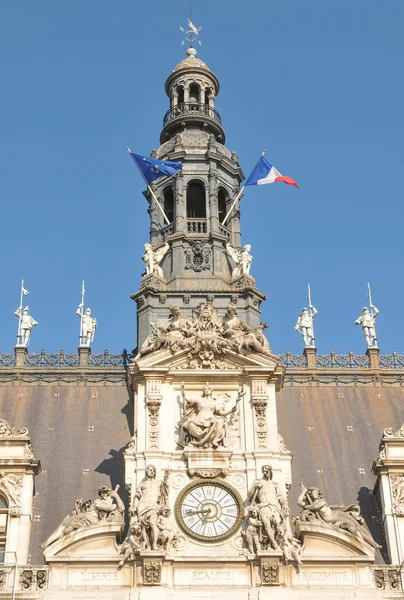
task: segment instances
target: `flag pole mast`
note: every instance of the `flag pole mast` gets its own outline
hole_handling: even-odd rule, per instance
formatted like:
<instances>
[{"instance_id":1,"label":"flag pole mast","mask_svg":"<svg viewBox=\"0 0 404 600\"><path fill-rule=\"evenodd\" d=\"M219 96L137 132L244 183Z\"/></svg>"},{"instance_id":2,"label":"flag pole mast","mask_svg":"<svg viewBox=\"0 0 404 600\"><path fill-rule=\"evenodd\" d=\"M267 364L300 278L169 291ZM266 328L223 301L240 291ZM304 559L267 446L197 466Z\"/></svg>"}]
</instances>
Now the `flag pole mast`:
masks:
<instances>
[{"instance_id":1,"label":"flag pole mast","mask_svg":"<svg viewBox=\"0 0 404 600\"><path fill-rule=\"evenodd\" d=\"M82 282L81 296L81 300L80 329L80 345L84 344L83 343L83 325L84 305L85 285L84 279Z\"/></svg>"},{"instance_id":2,"label":"flag pole mast","mask_svg":"<svg viewBox=\"0 0 404 600\"><path fill-rule=\"evenodd\" d=\"M24 280L22 280L21 283L20 302L19 313L18 328L18 332L17 336L18 340L18 343L21 343L21 324L22 312L23 298Z\"/></svg>"},{"instance_id":3,"label":"flag pole mast","mask_svg":"<svg viewBox=\"0 0 404 600\"><path fill-rule=\"evenodd\" d=\"M141 170L138 167L138 169L144 180L147 186L149 193L151 194L155 201L163 216L165 221L166 221L167 225L170 225L170 222L159 202L151 187L150 186ZM126 148L130 155L131 154L131 150L127 145ZM135 162L136 166L138 165Z\"/></svg>"},{"instance_id":4,"label":"flag pole mast","mask_svg":"<svg viewBox=\"0 0 404 600\"><path fill-rule=\"evenodd\" d=\"M221 224L224 226L228 219L230 215L230 214L243 193L245 186L243 186L238 194L235 199L225 217ZM262 156L264 156L266 152L266 150L265 148L261 155Z\"/></svg>"}]
</instances>

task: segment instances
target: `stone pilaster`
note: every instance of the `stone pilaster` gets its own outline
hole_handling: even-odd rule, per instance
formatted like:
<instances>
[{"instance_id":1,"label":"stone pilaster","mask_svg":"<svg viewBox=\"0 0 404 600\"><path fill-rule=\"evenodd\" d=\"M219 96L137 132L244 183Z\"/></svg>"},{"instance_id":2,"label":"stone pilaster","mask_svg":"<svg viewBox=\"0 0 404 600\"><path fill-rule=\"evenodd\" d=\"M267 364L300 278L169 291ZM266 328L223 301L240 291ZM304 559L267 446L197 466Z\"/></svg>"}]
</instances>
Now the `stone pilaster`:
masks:
<instances>
[{"instance_id":1,"label":"stone pilaster","mask_svg":"<svg viewBox=\"0 0 404 600\"><path fill-rule=\"evenodd\" d=\"M91 353L91 348L88 346L79 346L78 348L79 360L79 367L82 368L87 368L89 364L89 357Z\"/></svg>"},{"instance_id":2,"label":"stone pilaster","mask_svg":"<svg viewBox=\"0 0 404 600\"><path fill-rule=\"evenodd\" d=\"M16 346L14 347L15 355L15 367L18 368L24 368L25 366L25 359L28 352L27 348L24 346Z\"/></svg>"},{"instance_id":3,"label":"stone pilaster","mask_svg":"<svg viewBox=\"0 0 404 600\"><path fill-rule=\"evenodd\" d=\"M380 349L376 347L368 347L366 354L369 358L369 365L371 369L378 369L379 367L379 357Z\"/></svg>"},{"instance_id":4,"label":"stone pilaster","mask_svg":"<svg viewBox=\"0 0 404 600\"><path fill-rule=\"evenodd\" d=\"M306 346L304 349L303 353L306 359L307 367L309 369L315 369L316 367L316 357L317 349L314 347L310 346Z\"/></svg>"}]
</instances>

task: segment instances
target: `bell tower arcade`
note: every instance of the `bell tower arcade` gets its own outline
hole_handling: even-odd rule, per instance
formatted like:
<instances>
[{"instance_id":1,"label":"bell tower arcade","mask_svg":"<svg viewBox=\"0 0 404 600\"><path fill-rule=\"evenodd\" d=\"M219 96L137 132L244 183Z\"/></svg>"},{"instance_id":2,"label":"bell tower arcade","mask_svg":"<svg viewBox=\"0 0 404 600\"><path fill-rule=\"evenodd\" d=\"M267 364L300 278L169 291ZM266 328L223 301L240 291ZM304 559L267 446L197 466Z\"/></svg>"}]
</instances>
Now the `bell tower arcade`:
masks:
<instances>
[{"instance_id":1,"label":"bell tower arcade","mask_svg":"<svg viewBox=\"0 0 404 600\"><path fill-rule=\"evenodd\" d=\"M187 57L177 65L166 81L165 90L169 100L169 108L164 117L159 149L151 152L151 157L183 163L183 168L178 174L170 178L163 177L152 184L153 192L170 223L166 222L152 195L144 193L149 204L150 224L150 243L154 252L168 243L158 271L143 275L140 288L131 298L137 302L138 322L138 348L150 334L150 322L158 325L167 321L169 306L174 302L184 315L191 317L195 308L202 302L213 301L221 317L230 301L236 306L239 315L248 325L259 326L260 302L266 298L256 288L255 280L249 274L249 269L238 269L234 257L241 249L240 214L237 205L224 225L222 223L244 179L236 152L231 152L224 146L226 139L221 117L215 106L220 87L219 80L191 47L187 51Z\"/></svg>"}]
</instances>

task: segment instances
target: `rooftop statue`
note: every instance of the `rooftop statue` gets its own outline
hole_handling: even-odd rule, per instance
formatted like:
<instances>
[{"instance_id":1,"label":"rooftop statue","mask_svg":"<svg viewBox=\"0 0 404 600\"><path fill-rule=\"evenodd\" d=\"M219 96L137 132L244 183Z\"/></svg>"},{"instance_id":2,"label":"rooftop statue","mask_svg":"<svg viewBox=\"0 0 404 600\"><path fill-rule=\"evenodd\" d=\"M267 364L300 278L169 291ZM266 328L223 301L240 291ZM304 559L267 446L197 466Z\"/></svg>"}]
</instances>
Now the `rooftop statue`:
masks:
<instances>
[{"instance_id":1,"label":"rooftop statue","mask_svg":"<svg viewBox=\"0 0 404 600\"><path fill-rule=\"evenodd\" d=\"M301 482L301 493L297 502L302 509L298 520L305 522L311 522L320 521L330 526L347 531L376 549L381 548L373 539L370 533L365 526L363 518L360 513L360 508L358 505L344 506L329 506L323 497L319 489L315 487L307 488Z\"/></svg>"},{"instance_id":2,"label":"rooftop statue","mask_svg":"<svg viewBox=\"0 0 404 600\"><path fill-rule=\"evenodd\" d=\"M81 293L82 295L82 300L77 309L76 313L80 318L80 346L90 346L94 339L95 330L97 326L97 320L91 316L91 309L87 308L84 313L84 301L85 287L85 283L83 280Z\"/></svg>"},{"instance_id":3,"label":"rooftop statue","mask_svg":"<svg viewBox=\"0 0 404 600\"><path fill-rule=\"evenodd\" d=\"M276 539L280 527L285 521L289 514L289 510L287 500L282 491L278 483L273 481L273 471L271 465L264 465L262 468L263 477L254 481L248 492L247 498L250 503L249 514L254 507L258 510L259 520L262 524L262 534L267 540L268 546L274 550L278 550L280 546Z\"/></svg>"},{"instance_id":4,"label":"rooftop statue","mask_svg":"<svg viewBox=\"0 0 404 600\"><path fill-rule=\"evenodd\" d=\"M311 304L308 309L304 307L301 313L298 318L294 329L302 335L304 343L306 347L314 346L314 339L313 320L318 313L317 309Z\"/></svg>"},{"instance_id":5,"label":"rooftop statue","mask_svg":"<svg viewBox=\"0 0 404 600\"><path fill-rule=\"evenodd\" d=\"M185 339L190 337L195 324L191 320L181 316L179 307L175 304L170 304L171 318L165 325L158 327L152 325L153 333L144 343L140 349L138 356L140 356L162 348L168 347L174 352L186 346Z\"/></svg>"},{"instance_id":6,"label":"rooftop statue","mask_svg":"<svg viewBox=\"0 0 404 600\"><path fill-rule=\"evenodd\" d=\"M375 327L375 320L378 314L379 314L379 310L372 304L370 284L368 282L367 292L367 296L369 299L369 308L364 307L362 311L362 315L355 320L355 325L362 325L362 328L368 348L373 347L377 347L377 339Z\"/></svg>"},{"instance_id":7,"label":"rooftop statue","mask_svg":"<svg viewBox=\"0 0 404 600\"><path fill-rule=\"evenodd\" d=\"M304 307L301 313L298 318L294 329L302 335L305 347L314 347L315 345L314 331L313 324L313 320L318 313L317 309L312 305L311 298L311 291L310 284L308 284L308 289L307 298L309 302L309 309Z\"/></svg>"},{"instance_id":8,"label":"rooftop statue","mask_svg":"<svg viewBox=\"0 0 404 600\"><path fill-rule=\"evenodd\" d=\"M191 368L214 368L228 351L233 351L238 353L242 351L248 352L253 351L267 355L271 354L270 346L264 334L267 324L262 322L258 327L249 326L237 316L237 310L234 304L229 304L222 323L216 311L211 302L203 302L195 310L192 320L182 316L179 307L174 304L170 306L171 317L164 326L158 327L151 323L152 334L142 345L136 358L162 348L168 348L174 353L185 348L189 352Z\"/></svg>"},{"instance_id":9,"label":"rooftop statue","mask_svg":"<svg viewBox=\"0 0 404 600\"><path fill-rule=\"evenodd\" d=\"M17 338L18 340L17 346L28 347L30 340L33 327L37 326L38 322L29 314L29 309L27 305L23 310L21 306L14 313L19 320L19 326Z\"/></svg>"},{"instance_id":10,"label":"rooftop statue","mask_svg":"<svg viewBox=\"0 0 404 600\"><path fill-rule=\"evenodd\" d=\"M236 412L238 403L244 394L241 389L237 397L235 405L230 408L226 407L229 398L227 394L215 398L211 387L207 381L203 389L202 395L200 399L189 399L185 397L184 388L182 390L184 415L179 424L183 431L179 444L182 447L188 446L200 448L211 448L226 447L229 445L228 438L228 425L226 417Z\"/></svg>"},{"instance_id":11,"label":"rooftop statue","mask_svg":"<svg viewBox=\"0 0 404 600\"><path fill-rule=\"evenodd\" d=\"M368 347L377 347L377 340L375 328L375 320L380 311L373 305L370 305L370 308L364 307L361 316L355 321L355 325L362 325L362 329L365 337L366 342Z\"/></svg>"},{"instance_id":12,"label":"rooftop statue","mask_svg":"<svg viewBox=\"0 0 404 600\"><path fill-rule=\"evenodd\" d=\"M268 324L263 323L257 328L248 325L237 316L237 309L234 304L229 303L227 307L227 311L223 323L224 337L229 340L233 349L239 352L242 350L254 350L260 353L267 354L271 354L271 350L268 342L263 333Z\"/></svg>"},{"instance_id":13,"label":"rooftop statue","mask_svg":"<svg viewBox=\"0 0 404 600\"><path fill-rule=\"evenodd\" d=\"M156 250L153 250L152 245L148 243L143 244L145 248L145 252L142 258L146 267L146 275L155 274L162 278L164 278L163 272L161 266L160 268L160 263L165 255L169 249L169 245L170 244L166 243L162 246Z\"/></svg>"},{"instance_id":14,"label":"rooftop statue","mask_svg":"<svg viewBox=\"0 0 404 600\"><path fill-rule=\"evenodd\" d=\"M81 530L93 525L111 523L123 526L124 520L125 507L118 493L119 485L117 485L114 491L105 486L100 487L98 491L99 498L92 501L77 500L73 512L66 516L57 528L41 546L44 549L74 531Z\"/></svg>"},{"instance_id":15,"label":"rooftop statue","mask_svg":"<svg viewBox=\"0 0 404 600\"><path fill-rule=\"evenodd\" d=\"M227 243L226 248L229 254L235 263L237 265L233 268L232 275L233 279L243 274L249 275L251 265L253 256L250 254L251 246L250 244L245 245L242 250L235 248L231 244Z\"/></svg>"}]
</instances>

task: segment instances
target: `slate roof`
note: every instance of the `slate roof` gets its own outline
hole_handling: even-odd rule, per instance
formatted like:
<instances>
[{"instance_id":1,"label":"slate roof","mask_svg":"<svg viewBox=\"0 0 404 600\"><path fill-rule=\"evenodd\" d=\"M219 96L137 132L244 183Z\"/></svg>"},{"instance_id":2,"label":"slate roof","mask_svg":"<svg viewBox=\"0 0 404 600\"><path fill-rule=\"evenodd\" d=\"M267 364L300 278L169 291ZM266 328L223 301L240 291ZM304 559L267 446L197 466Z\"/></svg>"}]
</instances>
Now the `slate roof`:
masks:
<instances>
[{"instance_id":1,"label":"slate roof","mask_svg":"<svg viewBox=\"0 0 404 600\"><path fill-rule=\"evenodd\" d=\"M35 480L35 491L30 549L31 564L38 565L44 563L40 545L59 524L66 515L72 511L77 498L94 499L101 484L114 487L119 483L121 495L125 498L123 451L130 439L133 420L132 411L133 406L126 386L101 387L97 386L14 386L0 387L0 415L16 428L28 427L32 442L35 458L41 461L41 470Z\"/></svg>"},{"instance_id":2,"label":"slate roof","mask_svg":"<svg viewBox=\"0 0 404 600\"><path fill-rule=\"evenodd\" d=\"M302 481L307 487L318 486L329 505L344 505L359 504L369 528L377 542L385 546L378 558L388 562L381 519L376 501L372 493L376 479L371 471L372 463L378 456L380 440L384 429L389 426L398 429L404 421L404 389L400 387L364 386L329 386L325 387L291 386L286 385L277 396L278 426L287 447L293 452L292 472L293 486L289 495L291 514L299 514L296 502L300 489L299 485Z\"/></svg>"},{"instance_id":3,"label":"slate roof","mask_svg":"<svg viewBox=\"0 0 404 600\"><path fill-rule=\"evenodd\" d=\"M76 498L93 499L100 485L121 486L122 497L127 501L124 483L124 467L123 452L132 434L133 408L130 391L122 384L108 386L94 385L18 385L14 384L0 387L0 415L17 428L28 427L31 436L35 457L41 461L41 471L36 478L30 552L32 564L37 565L44 563L40 545L74 507ZM277 396L278 426L287 446L294 455L292 464L293 486L289 495L291 514L296 516L299 511L296 503L300 480L308 486L318 486L330 505L359 503L369 527L376 540L385 546L377 560L388 562L380 516L372 492L375 482L371 467L378 454L378 446L384 427L398 428L404 421L404 389L397 386L325 386L291 385L287 383Z\"/></svg>"}]
</instances>

